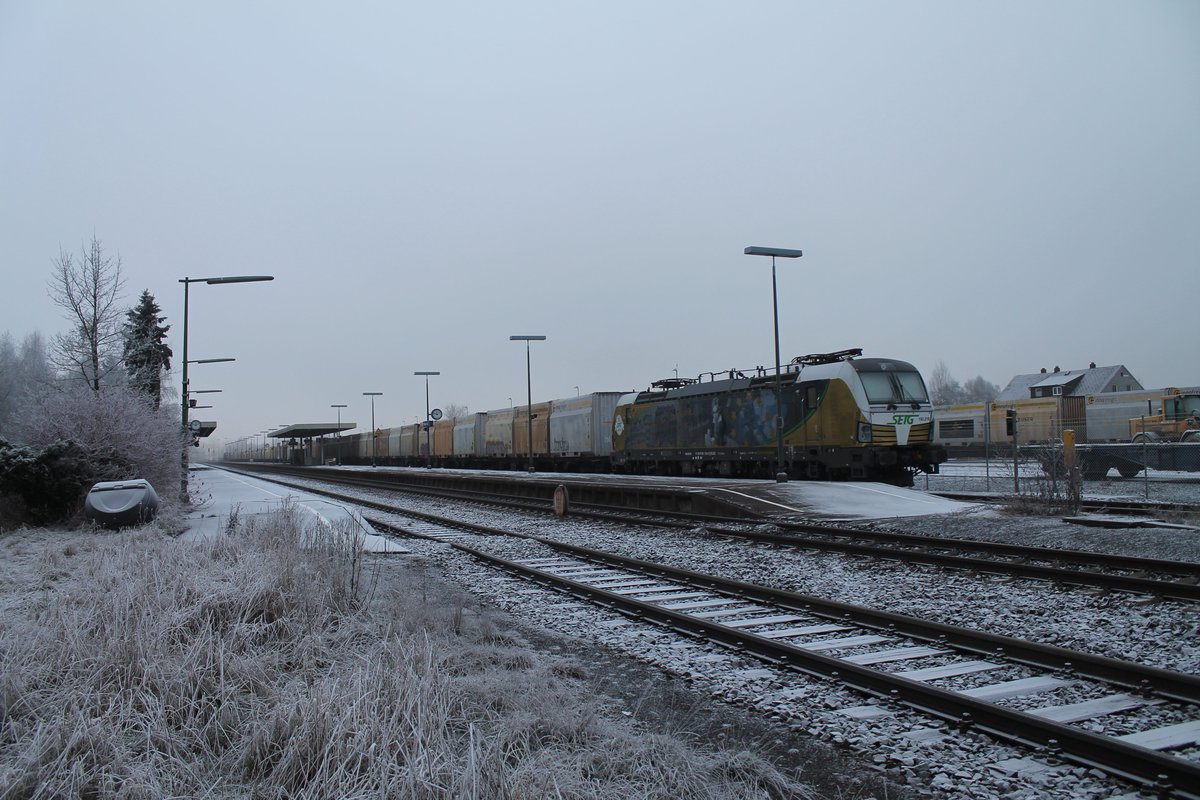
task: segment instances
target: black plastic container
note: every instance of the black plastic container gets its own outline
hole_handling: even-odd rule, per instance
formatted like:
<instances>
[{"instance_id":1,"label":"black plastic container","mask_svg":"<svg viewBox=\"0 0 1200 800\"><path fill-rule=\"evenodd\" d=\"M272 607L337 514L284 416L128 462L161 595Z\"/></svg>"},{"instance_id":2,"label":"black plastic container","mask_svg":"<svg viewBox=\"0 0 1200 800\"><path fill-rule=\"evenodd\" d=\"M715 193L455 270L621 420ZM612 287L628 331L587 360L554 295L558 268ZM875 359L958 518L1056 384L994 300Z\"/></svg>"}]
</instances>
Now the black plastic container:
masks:
<instances>
[{"instance_id":1,"label":"black plastic container","mask_svg":"<svg viewBox=\"0 0 1200 800\"><path fill-rule=\"evenodd\" d=\"M87 518L106 528L118 528L145 523L154 519L159 505L159 498L151 484L142 478L122 481L97 482L90 490L85 500L84 513Z\"/></svg>"}]
</instances>

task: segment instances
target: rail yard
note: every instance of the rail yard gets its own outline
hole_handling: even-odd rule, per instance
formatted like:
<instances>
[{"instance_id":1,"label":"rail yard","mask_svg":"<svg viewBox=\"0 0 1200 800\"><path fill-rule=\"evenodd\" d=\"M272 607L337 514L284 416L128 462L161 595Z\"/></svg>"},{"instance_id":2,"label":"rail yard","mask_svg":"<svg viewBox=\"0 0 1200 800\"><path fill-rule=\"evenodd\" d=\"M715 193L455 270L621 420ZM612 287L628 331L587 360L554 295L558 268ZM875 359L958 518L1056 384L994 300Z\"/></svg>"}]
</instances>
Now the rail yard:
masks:
<instances>
[{"instance_id":1,"label":"rail yard","mask_svg":"<svg viewBox=\"0 0 1200 800\"><path fill-rule=\"evenodd\" d=\"M481 490L444 499L415 478L447 470L345 468L278 477L342 495L429 563L482 597L540 626L607 645L687 680L720 701L745 706L796 736L814 737L850 751L920 793L943 797L1194 797L1200 795L1199 608L1191 597L1200 567L1194 512L1180 511L1166 528L1095 529L975 504L930 506L938 513L889 515L887 505L870 519L825 500L792 514L743 503L755 513L720 522L712 506L673 509L642 496L635 516L576 501L565 519L553 517L551 491L557 481L583 483L644 483L659 491L672 482L662 479L509 474L503 482L540 486L505 499ZM740 482L743 489L781 506L835 484L815 482L761 491L766 482ZM681 496L718 483L729 494L737 482L675 480ZM927 478L953 489L968 476L946 474ZM841 491L877 494L870 485L849 483ZM407 476L408 486L387 489L388 475ZM933 497L919 490L882 487L884 491ZM342 473L340 486L327 483L325 473Z\"/></svg>"}]
</instances>

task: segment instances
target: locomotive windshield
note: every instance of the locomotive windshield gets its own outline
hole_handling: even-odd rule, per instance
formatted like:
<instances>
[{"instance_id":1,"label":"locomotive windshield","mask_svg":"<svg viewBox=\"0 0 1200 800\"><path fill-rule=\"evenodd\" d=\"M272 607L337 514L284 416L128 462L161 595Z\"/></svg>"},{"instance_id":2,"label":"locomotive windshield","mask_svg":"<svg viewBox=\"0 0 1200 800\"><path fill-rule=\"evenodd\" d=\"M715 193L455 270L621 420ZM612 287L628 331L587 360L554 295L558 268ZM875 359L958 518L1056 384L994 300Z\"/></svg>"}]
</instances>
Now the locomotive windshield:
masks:
<instances>
[{"instance_id":1,"label":"locomotive windshield","mask_svg":"<svg viewBox=\"0 0 1200 800\"><path fill-rule=\"evenodd\" d=\"M901 404L928 403L928 397L924 383L919 373L915 371L860 372L859 376L863 383L870 404Z\"/></svg>"}]
</instances>

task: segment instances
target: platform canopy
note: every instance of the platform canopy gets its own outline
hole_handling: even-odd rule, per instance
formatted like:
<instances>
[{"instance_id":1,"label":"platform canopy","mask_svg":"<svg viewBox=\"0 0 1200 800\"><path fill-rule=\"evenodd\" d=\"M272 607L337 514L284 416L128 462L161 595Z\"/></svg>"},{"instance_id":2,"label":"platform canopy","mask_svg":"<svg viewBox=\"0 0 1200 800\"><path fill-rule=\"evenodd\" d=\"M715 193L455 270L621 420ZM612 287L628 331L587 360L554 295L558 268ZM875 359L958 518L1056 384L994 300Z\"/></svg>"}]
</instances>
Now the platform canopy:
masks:
<instances>
[{"instance_id":1,"label":"platform canopy","mask_svg":"<svg viewBox=\"0 0 1200 800\"><path fill-rule=\"evenodd\" d=\"M342 422L340 426L336 423L308 423L289 425L266 434L268 438L285 439L295 438L300 439L331 435L340 432L344 432L358 427L356 422Z\"/></svg>"},{"instance_id":2,"label":"platform canopy","mask_svg":"<svg viewBox=\"0 0 1200 800\"><path fill-rule=\"evenodd\" d=\"M211 435L217 428L217 422L213 421L208 421L190 420L189 427L193 435L197 437L206 437Z\"/></svg>"}]
</instances>

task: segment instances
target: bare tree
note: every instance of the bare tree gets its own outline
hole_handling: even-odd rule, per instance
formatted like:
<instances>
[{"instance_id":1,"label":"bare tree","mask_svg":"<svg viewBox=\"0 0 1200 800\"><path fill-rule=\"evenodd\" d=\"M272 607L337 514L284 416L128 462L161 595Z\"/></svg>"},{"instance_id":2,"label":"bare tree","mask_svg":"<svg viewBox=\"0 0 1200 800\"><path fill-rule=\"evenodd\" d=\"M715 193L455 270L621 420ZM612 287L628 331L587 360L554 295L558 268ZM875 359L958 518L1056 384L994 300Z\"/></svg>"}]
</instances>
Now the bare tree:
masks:
<instances>
[{"instance_id":1,"label":"bare tree","mask_svg":"<svg viewBox=\"0 0 1200 800\"><path fill-rule=\"evenodd\" d=\"M450 403L443 406L443 413L445 418L454 419L465 417L468 415L468 406Z\"/></svg>"},{"instance_id":2,"label":"bare tree","mask_svg":"<svg viewBox=\"0 0 1200 800\"><path fill-rule=\"evenodd\" d=\"M963 390L958 381L954 378L945 362L939 360L935 365L931 373L928 387L932 401L936 405L953 405L962 401Z\"/></svg>"},{"instance_id":3,"label":"bare tree","mask_svg":"<svg viewBox=\"0 0 1200 800\"><path fill-rule=\"evenodd\" d=\"M66 250L61 250L47 289L53 302L63 309L71 330L54 338L51 348L52 364L62 372L81 377L94 393L99 393L101 379L112 365L121 363L110 356L121 343L120 317L122 310L117 303L123 289L120 257L113 258L105 256L101 242L93 235L90 245L84 246L78 263Z\"/></svg>"},{"instance_id":4,"label":"bare tree","mask_svg":"<svg viewBox=\"0 0 1200 800\"><path fill-rule=\"evenodd\" d=\"M930 374L928 387L933 403L940 406L993 401L1000 392L1000 387L979 376L960 384L952 375L947 365L942 361L938 361Z\"/></svg>"}]
</instances>

